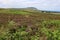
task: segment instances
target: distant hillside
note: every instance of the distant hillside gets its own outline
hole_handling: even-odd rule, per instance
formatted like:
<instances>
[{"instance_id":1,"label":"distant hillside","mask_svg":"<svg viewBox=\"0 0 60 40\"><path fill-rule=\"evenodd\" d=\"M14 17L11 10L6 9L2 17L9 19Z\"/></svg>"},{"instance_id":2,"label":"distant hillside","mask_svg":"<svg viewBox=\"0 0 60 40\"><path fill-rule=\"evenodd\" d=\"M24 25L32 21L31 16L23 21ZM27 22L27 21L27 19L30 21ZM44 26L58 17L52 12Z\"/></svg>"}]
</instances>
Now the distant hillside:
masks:
<instances>
[{"instance_id":1,"label":"distant hillside","mask_svg":"<svg viewBox=\"0 0 60 40\"><path fill-rule=\"evenodd\" d=\"M18 13L23 12L33 13L40 12L37 8L32 7L29 7L25 8L0 8L0 13L12 13L10 12L14 13Z\"/></svg>"},{"instance_id":2,"label":"distant hillside","mask_svg":"<svg viewBox=\"0 0 60 40\"><path fill-rule=\"evenodd\" d=\"M40 10L34 7L28 7L24 8L0 8L0 12L3 12L1 11L9 13L7 12L9 11L13 11L11 12L16 11L18 12L19 11L30 12L28 13L32 12L37 13L35 12L40 13L60 13L60 12L54 11L52 11Z\"/></svg>"}]
</instances>

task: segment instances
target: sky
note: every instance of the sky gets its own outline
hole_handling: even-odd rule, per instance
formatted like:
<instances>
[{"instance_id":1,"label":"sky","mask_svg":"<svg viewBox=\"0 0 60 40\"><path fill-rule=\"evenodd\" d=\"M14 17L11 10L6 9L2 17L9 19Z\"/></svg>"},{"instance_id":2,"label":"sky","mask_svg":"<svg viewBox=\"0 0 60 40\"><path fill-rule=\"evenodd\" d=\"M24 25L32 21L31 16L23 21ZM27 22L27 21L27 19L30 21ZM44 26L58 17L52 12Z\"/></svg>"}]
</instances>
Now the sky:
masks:
<instances>
[{"instance_id":1,"label":"sky","mask_svg":"<svg viewBox=\"0 0 60 40\"><path fill-rule=\"evenodd\" d=\"M60 0L0 0L0 8L21 8L30 7L34 7L40 10L44 10L53 11L60 11Z\"/></svg>"}]
</instances>

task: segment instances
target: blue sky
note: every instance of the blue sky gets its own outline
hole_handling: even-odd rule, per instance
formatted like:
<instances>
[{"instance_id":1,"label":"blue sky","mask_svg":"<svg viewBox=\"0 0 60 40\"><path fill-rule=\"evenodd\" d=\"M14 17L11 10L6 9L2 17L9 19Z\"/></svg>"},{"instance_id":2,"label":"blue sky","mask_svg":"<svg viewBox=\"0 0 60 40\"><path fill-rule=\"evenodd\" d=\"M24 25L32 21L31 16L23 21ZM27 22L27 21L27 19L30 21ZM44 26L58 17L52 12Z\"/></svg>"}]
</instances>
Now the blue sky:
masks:
<instances>
[{"instance_id":1,"label":"blue sky","mask_svg":"<svg viewBox=\"0 0 60 40\"><path fill-rule=\"evenodd\" d=\"M18 8L31 7L35 7L41 10L45 10L56 11L60 11L60 0L0 0L0 8Z\"/></svg>"}]
</instances>

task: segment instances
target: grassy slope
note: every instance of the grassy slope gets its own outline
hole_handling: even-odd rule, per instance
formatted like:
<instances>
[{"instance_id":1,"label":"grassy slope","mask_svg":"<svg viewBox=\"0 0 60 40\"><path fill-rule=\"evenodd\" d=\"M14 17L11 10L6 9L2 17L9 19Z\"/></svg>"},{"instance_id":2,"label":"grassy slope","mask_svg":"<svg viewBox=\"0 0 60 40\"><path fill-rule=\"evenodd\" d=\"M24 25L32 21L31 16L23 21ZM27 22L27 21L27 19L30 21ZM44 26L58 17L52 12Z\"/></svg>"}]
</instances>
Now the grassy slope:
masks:
<instances>
[{"instance_id":1,"label":"grassy slope","mask_svg":"<svg viewBox=\"0 0 60 40\"><path fill-rule=\"evenodd\" d=\"M0 40L60 40L60 15L52 14L51 14L40 12L33 11L29 10L31 11L21 10L0 10L0 14L1 12L0 17ZM11 17L11 14L15 14L13 15ZM7 21L7 23L4 22ZM4 14L7 13L6 15ZM19 14L20 14L20 15L19 16ZM22 14L24 15L21 15ZM25 16L25 14L26 14L26 15ZM27 14L28 14L28 15L27 16Z\"/></svg>"},{"instance_id":2,"label":"grassy slope","mask_svg":"<svg viewBox=\"0 0 60 40\"><path fill-rule=\"evenodd\" d=\"M11 10L7 9L9 10L5 9L7 10L0 10L0 13L12 14L30 14L26 12L24 12L21 10Z\"/></svg>"}]
</instances>

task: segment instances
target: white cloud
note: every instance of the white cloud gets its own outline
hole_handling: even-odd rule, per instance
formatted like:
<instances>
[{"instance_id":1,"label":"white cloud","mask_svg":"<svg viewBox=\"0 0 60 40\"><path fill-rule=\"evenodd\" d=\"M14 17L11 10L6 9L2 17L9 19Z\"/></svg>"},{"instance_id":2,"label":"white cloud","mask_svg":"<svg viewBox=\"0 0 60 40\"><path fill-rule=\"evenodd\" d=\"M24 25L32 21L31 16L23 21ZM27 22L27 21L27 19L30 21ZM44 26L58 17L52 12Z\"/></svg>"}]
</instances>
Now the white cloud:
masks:
<instances>
[{"instance_id":1,"label":"white cloud","mask_svg":"<svg viewBox=\"0 0 60 40\"><path fill-rule=\"evenodd\" d=\"M16 8L21 7L34 7L44 10L59 10L60 8L60 0L0 0L0 7L18 7Z\"/></svg>"}]
</instances>

